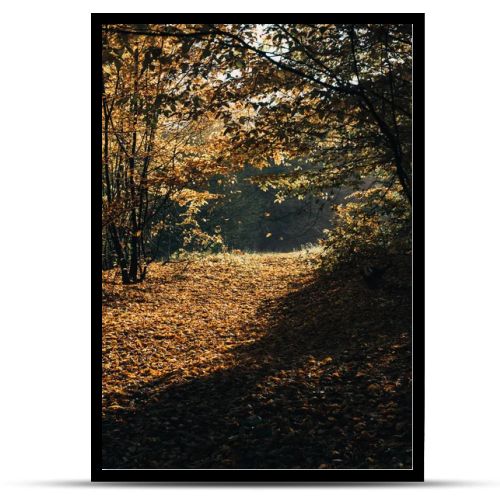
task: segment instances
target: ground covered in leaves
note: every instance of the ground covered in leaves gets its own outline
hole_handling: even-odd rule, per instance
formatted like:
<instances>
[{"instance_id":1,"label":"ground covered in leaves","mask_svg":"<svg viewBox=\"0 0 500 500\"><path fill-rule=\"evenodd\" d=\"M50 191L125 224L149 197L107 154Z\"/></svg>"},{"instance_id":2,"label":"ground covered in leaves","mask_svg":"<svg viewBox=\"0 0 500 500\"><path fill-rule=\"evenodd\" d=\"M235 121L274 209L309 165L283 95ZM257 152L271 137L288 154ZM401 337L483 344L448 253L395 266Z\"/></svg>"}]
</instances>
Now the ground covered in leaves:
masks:
<instances>
[{"instance_id":1,"label":"ground covered in leaves","mask_svg":"<svg viewBox=\"0 0 500 500\"><path fill-rule=\"evenodd\" d=\"M153 265L146 283L122 287L113 271L103 273L103 468L411 468L411 301L410 280L387 279L387 284L378 290L368 289L360 277L317 277L301 253L281 254L227 255L207 257L197 261Z\"/></svg>"}]
</instances>

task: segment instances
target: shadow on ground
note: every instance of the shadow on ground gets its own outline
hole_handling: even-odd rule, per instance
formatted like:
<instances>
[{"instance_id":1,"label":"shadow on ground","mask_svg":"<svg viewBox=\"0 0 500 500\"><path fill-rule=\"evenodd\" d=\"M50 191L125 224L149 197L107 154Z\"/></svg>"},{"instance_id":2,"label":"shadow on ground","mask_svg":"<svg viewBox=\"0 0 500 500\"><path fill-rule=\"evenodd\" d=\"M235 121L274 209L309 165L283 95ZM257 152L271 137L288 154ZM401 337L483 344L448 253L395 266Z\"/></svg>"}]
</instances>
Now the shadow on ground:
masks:
<instances>
[{"instance_id":1,"label":"shadow on ground","mask_svg":"<svg viewBox=\"0 0 500 500\"><path fill-rule=\"evenodd\" d=\"M108 412L103 419L103 468L410 468L411 464L411 294L409 287L389 286L379 290L368 290L358 278L345 279L340 282L318 277L276 301L264 303L260 312L268 318L267 335L257 343L239 346L231 354L236 361L226 370L177 385L169 385L168 380L158 379L123 397L125 409Z\"/></svg>"}]
</instances>

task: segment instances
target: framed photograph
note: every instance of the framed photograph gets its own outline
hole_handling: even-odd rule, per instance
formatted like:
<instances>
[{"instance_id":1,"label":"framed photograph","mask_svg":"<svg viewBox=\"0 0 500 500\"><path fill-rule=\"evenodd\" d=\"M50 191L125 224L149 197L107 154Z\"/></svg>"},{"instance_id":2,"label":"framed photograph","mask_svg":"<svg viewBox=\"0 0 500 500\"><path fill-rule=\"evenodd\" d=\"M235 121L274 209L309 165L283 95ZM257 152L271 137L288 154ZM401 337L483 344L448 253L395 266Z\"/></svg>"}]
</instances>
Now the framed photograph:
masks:
<instances>
[{"instance_id":1,"label":"framed photograph","mask_svg":"<svg viewBox=\"0 0 500 500\"><path fill-rule=\"evenodd\" d=\"M93 259L94 321L92 344L92 481L243 482L424 481L424 14L296 14L92 14Z\"/></svg>"}]
</instances>

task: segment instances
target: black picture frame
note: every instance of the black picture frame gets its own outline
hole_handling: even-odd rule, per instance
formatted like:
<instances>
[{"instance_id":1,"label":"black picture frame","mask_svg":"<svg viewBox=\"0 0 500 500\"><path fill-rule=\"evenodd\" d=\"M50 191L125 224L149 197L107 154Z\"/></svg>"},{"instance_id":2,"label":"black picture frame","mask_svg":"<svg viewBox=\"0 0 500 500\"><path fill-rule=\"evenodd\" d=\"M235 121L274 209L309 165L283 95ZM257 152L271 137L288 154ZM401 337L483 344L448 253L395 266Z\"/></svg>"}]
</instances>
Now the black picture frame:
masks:
<instances>
[{"instance_id":1,"label":"black picture frame","mask_svg":"<svg viewBox=\"0 0 500 500\"><path fill-rule=\"evenodd\" d=\"M91 15L92 71L92 288L92 392L91 401L92 423L92 450L91 481L202 483L235 483L252 485L274 483L382 482L424 481L424 310L424 37L424 13L335 14L331 13L219 14L168 14L100 13ZM321 23L328 19L344 23L413 24L413 164L417 166L413 173L413 332L413 469L365 469L361 470L331 469L244 469L103 469L101 455L101 378L102 374L101 359L101 291L102 279L100 262L100 238L98 234L101 223L101 177L96 168L101 162L101 24L127 23L254 23L294 23Z\"/></svg>"}]
</instances>

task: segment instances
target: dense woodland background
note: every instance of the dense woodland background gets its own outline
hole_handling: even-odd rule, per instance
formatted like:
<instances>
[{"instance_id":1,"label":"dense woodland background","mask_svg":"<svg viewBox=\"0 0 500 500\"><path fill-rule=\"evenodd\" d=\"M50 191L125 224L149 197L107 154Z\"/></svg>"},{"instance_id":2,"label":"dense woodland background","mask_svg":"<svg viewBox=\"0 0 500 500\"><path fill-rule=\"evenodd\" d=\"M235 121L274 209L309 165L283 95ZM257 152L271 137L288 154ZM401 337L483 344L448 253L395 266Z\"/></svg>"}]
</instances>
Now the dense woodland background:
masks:
<instances>
[{"instance_id":1,"label":"dense woodland background","mask_svg":"<svg viewBox=\"0 0 500 500\"><path fill-rule=\"evenodd\" d=\"M103 25L102 118L103 268L120 267L123 283L136 283L146 278L148 265L156 259L167 259L180 250L194 251L251 250L290 250L320 240L330 263L346 260L357 265L365 258L409 249L411 193L411 25L329 25Z\"/></svg>"}]
</instances>

